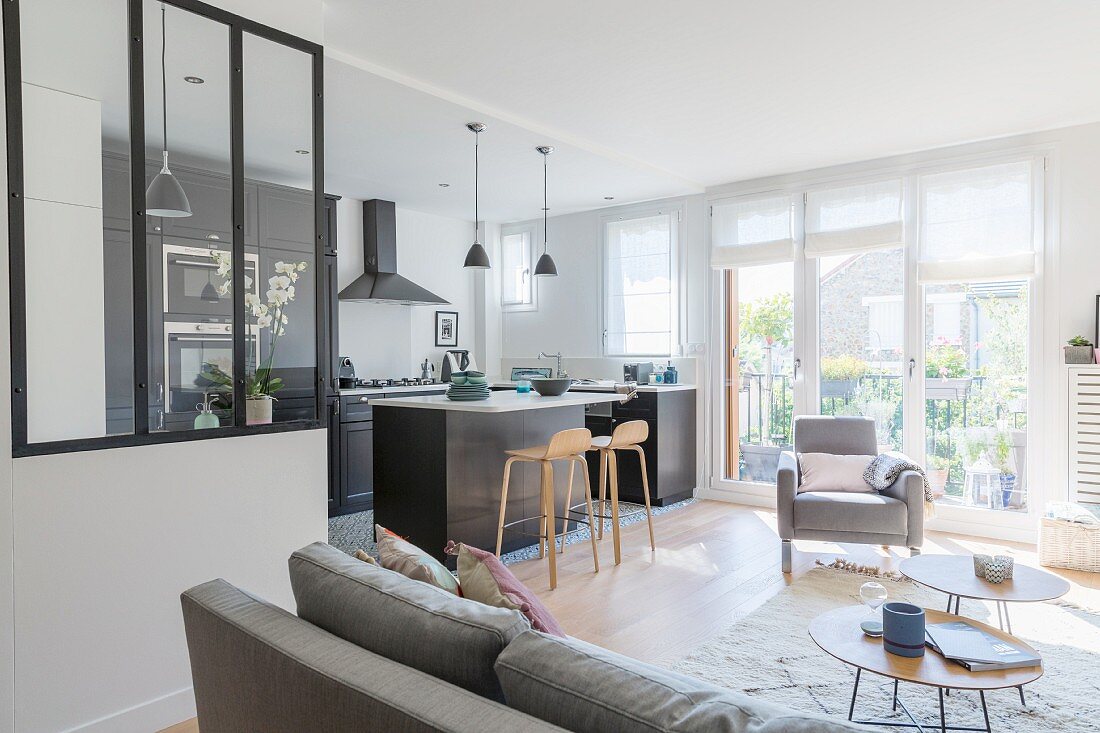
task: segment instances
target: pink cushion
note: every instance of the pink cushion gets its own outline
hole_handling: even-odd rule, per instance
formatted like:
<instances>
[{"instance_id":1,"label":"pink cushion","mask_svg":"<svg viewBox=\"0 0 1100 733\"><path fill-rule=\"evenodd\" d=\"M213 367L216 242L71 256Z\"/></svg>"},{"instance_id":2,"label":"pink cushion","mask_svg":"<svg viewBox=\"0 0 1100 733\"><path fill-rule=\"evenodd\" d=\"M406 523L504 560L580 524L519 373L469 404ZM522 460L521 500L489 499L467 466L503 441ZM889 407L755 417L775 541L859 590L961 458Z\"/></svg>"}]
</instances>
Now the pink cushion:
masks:
<instances>
[{"instance_id":1,"label":"pink cushion","mask_svg":"<svg viewBox=\"0 0 1100 733\"><path fill-rule=\"evenodd\" d=\"M492 553L464 544L450 542L446 550L450 554L457 554L459 575L466 598L495 606L518 610L528 619L535 630L562 637L567 635L550 612L532 592Z\"/></svg>"},{"instance_id":2,"label":"pink cushion","mask_svg":"<svg viewBox=\"0 0 1100 733\"><path fill-rule=\"evenodd\" d=\"M873 492L872 488L863 478L864 471L875 457L868 455L838 455L823 453L800 453L798 457L801 474L801 482L798 488L799 493L828 491L849 492Z\"/></svg>"}]
</instances>

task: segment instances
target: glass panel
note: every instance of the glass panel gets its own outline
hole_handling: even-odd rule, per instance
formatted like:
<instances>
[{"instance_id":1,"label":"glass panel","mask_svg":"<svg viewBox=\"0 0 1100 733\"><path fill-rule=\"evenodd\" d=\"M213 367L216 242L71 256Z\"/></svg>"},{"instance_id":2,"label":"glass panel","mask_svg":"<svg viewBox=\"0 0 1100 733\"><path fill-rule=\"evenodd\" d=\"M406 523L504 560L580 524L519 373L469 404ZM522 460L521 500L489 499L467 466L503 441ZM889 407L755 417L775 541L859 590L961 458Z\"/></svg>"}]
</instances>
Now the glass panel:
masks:
<instances>
[{"instance_id":1,"label":"glass panel","mask_svg":"<svg viewBox=\"0 0 1100 733\"><path fill-rule=\"evenodd\" d=\"M663 355L671 353L673 340L672 243L673 234L670 215L663 214L630 220L609 222L606 231L605 287L607 351L611 354L634 355Z\"/></svg>"},{"instance_id":2,"label":"glass panel","mask_svg":"<svg viewBox=\"0 0 1100 733\"><path fill-rule=\"evenodd\" d=\"M232 271L232 210L230 88L230 35L228 26L170 5L144 0L144 27L146 172L150 372L150 431L178 431L233 424L231 383L233 371L233 300L228 278ZM204 398L212 402L213 414L199 419ZM169 176L164 175L166 150Z\"/></svg>"},{"instance_id":3,"label":"glass panel","mask_svg":"<svg viewBox=\"0 0 1100 733\"><path fill-rule=\"evenodd\" d=\"M127 4L125 0L90 0L78 4L62 0L37 0L21 4L25 240L27 411L28 443L88 438L134 432L133 385L132 238L131 234Z\"/></svg>"},{"instance_id":4,"label":"glass panel","mask_svg":"<svg viewBox=\"0 0 1100 733\"><path fill-rule=\"evenodd\" d=\"M251 353L247 367L252 424L268 421L266 411L272 407L272 421L316 418L317 379L316 286L320 274L316 254L315 193L313 186L313 128L312 55L247 33L243 35L244 89L245 192L255 203L256 228L246 239L246 253L258 259L258 292L249 296L246 318L250 332L258 335L259 354Z\"/></svg>"},{"instance_id":5,"label":"glass panel","mask_svg":"<svg viewBox=\"0 0 1100 733\"><path fill-rule=\"evenodd\" d=\"M1028 501L1027 468L1027 374L1029 331L1029 289L1026 280L986 283L956 283L925 286L925 442L929 481L940 502L1010 511L1026 511Z\"/></svg>"},{"instance_id":6,"label":"glass panel","mask_svg":"<svg viewBox=\"0 0 1100 733\"><path fill-rule=\"evenodd\" d=\"M737 446L727 446L726 478L774 484L780 451L790 449L793 408L793 291L794 267L792 263L775 264L740 268L731 273L727 287L730 292L727 316L730 321L727 339L735 339L737 361L727 367L727 379L732 391L726 402L727 426L730 435L738 435ZM735 449L738 460L730 460Z\"/></svg>"},{"instance_id":7,"label":"glass panel","mask_svg":"<svg viewBox=\"0 0 1100 733\"><path fill-rule=\"evenodd\" d=\"M879 450L902 450L902 396L904 313L904 250L899 248L848 255L838 255L819 258L819 300L820 412L824 415L860 415L875 419Z\"/></svg>"},{"instance_id":8,"label":"glass panel","mask_svg":"<svg viewBox=\"0 0 1100 733\"><path fill-rule=\"evenodd\" d=\"M502 235L502 305L526 305L532 303L531 249L530 232L526 231Z\"/></svg>"}]
</instances>

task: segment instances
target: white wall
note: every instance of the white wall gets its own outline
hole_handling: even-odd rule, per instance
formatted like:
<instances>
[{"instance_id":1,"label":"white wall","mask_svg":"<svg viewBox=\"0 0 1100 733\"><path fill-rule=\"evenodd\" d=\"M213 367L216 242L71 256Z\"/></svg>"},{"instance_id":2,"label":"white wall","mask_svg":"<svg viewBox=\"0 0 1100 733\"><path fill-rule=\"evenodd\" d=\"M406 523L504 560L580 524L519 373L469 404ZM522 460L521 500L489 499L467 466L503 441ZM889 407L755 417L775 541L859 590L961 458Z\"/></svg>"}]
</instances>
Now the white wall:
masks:
<instances>
[{"instance_id":1,"label":"white wall","mask_svg":"<svg viewBox=\"0 0 1100 733\"><path fill-rule=\"evenodd\" d=\"M450 302L447 306L408 306L344 301L340 305L340 353L351 357L359 377L387 377L420 376L419 364L426 358L430 359L438 372L445 348L434 346L434 315L436 310L459 312L459 348L474 350L478 325L475 308L475 274L461 267L473 234L472 222L399 208L396 213L398 272ZM347 286L364 272L362 200L343 198L337 202L338 277L340 289Z\"/></svg>"}]
</instances>

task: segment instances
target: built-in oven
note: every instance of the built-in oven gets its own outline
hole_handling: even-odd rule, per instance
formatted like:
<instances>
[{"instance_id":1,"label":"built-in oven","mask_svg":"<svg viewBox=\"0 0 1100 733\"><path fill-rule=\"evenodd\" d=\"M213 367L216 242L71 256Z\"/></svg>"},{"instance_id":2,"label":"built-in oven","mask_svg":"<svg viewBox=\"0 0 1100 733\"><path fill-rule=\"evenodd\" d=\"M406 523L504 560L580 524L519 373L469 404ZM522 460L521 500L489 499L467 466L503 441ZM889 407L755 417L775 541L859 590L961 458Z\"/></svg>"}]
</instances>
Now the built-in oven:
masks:
<instances>
[{"instance_id":1,"label":"built-in oven","mask_svg":"<svg viewBox=\"0 0 1100 733\"><path fill-rule=\"evenodd\" d=\"M218 266L211 254L211 249L224 249L220 247L197 247L165 242L163 246L163 288L164 312L171 314L200 315L231 317L233 306L232 293L227 290L222 294L218 288L226 282L226 277L217 273ZM258 254L245 252L244 259L245 274L252 284L252 291L258 294Z\"/></svg>"},{"instance_id":2,"label":"built-in oven","mask_svg":"<svg viewBox=\"0 0 1100 733\"><path fill-rule=\"evenodd\" d=\"M227 323L195 322L169 322L164 324L165 376L165 413L195 412L197 404L202 402L204 392L225 391L228 387L214 383L206 375L214 368L231 377L233 373L233 339L232 326ZM258 327L250 325L246 345L246 350L249 366L259 363Z\"/></svg>"}]
</instances>

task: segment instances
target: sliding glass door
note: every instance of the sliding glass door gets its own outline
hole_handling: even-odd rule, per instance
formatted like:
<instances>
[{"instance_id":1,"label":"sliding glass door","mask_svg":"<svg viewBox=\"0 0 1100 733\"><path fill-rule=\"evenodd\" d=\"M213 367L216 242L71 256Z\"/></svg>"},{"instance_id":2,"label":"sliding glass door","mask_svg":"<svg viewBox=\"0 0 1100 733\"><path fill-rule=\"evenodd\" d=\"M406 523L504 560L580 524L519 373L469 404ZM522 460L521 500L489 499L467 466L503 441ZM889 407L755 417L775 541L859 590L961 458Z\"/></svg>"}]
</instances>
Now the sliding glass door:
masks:
<instances>
[{"instance_id":1,"label":"sliding glass door","mask_svg":"<svg viewBox=\"0 0 1100 733\"><path fill-rule=\"evenodd\" d=\"M722 270L722 408L717 427L722 439L718 459L724 482L766 495L774 480L778 454L792 444L792 418L801 414L869 417L875 420L878 452L901 451L923 465L940 504L1018 513L1028 511L1030 466L1028 425L1029 359L1035 333L1031 315L1042 234L1041 158L982 166L918 173L886 180L805 191L800 202L797 194L716 201L712 210L712 266Z\"/></svg>"}]
</instances>

